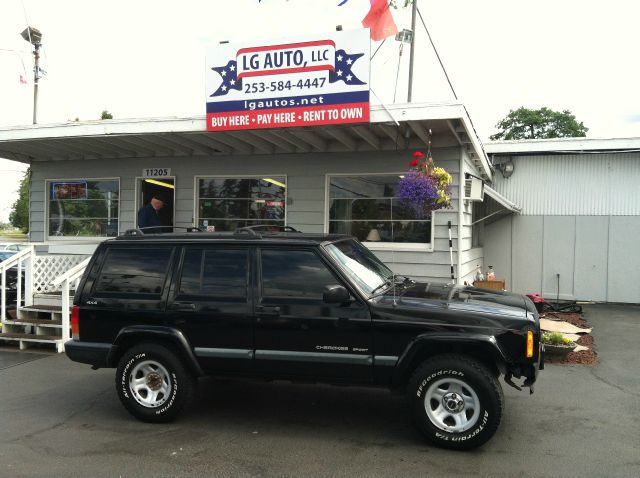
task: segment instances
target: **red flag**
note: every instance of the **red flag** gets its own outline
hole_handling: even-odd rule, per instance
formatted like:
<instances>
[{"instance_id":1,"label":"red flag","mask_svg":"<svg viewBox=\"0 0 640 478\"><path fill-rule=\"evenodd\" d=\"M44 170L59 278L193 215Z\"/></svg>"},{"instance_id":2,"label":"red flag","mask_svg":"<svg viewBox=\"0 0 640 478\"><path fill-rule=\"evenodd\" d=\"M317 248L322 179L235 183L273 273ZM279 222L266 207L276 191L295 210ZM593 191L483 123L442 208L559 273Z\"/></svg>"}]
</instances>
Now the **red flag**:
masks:
<instances>
[{"instance_id":1,"label":"red flag","mask_svg":"<svg viewBox=\"0 0 640 478\"><path fill-rule=\"evenodd\" d=\"M389 5L387 0L370 0L371 5L370 10L363 20L362 23L363 27L370 28L370 38L376 41L382 40L387 37L399 33L390 10Z\"/></svg>"},{"instance_id":2,"label":"red flag","mask_svg":"<svg viewBox=\"0 0 640 478\"><path fill-rule=\"evenodd\" d=\"M20 78L20 83L23 84L27 84L27 82L24 76L21 73Z\"/></svg>"}]
</instances>

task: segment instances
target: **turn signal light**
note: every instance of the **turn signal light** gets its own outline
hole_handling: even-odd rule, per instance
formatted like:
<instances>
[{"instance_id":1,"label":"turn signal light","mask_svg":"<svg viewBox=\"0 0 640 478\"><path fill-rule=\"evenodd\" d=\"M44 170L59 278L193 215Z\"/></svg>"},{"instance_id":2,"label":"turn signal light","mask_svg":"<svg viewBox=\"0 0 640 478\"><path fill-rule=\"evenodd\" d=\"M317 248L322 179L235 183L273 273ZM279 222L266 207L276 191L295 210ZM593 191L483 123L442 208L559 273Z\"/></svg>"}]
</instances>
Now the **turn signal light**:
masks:
<instances>
[{"instance_id":1,"label":"turn signal light","mask_svg":"<svg viewBox=\"0 0 640 478\"><path fill-rule=\"evenodd\" d=\"M79 340L79 306L74 306L72 307L71 316L71 326L72 336L73 340Z\"/></svg>"},{"instance_id":2,"label":"turn signal light","mask_svg":"<svg viewBox=\"0 0 640 478\"><path fill-rule=\"evenodd\" d=\"M526 355L527 358L532 358L534 353L534 345L533 332L531 331L527 331Z\"/></svg>"}]
</instances>

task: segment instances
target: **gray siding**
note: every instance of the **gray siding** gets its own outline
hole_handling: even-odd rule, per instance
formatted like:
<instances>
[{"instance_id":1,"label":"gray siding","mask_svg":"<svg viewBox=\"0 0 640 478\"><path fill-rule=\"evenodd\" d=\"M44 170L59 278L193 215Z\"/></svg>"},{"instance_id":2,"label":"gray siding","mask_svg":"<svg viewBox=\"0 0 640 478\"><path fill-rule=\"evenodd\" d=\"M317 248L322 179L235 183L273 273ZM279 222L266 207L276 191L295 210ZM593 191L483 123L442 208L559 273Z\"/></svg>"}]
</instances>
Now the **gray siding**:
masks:
<instances>
[{"instance_id":1,"label":"gray siding","mask_svg":"<svg viewBox=\"0 0 640 478\"><path fill-rule=\"evenodd\" d=\"M556 154L514 157L514 173L508 180L496 173L493 188L523 208L521 215L503 218L484 226L483 241L486 262L495 265L498 275L506 275L508 287L517 292L540 292L547 297L555 298L559 291L561 299L640 303L640 250L637 245L640 234L640 152L616 153L594 152L590 154Z\"/></svg>"},{"instance_id":2,"label":"gray siding","mask_svg":"<svg viewBox=\"0 0 640 478\"><path fill-rule=\"evenodd\" d=\"M599 154L528 156L514 157L514 174L506 180L499 173L495 175L494 189L523 208L522 215L640 215L640 196L639 191L640 169L640 153L597 153Z\"/></svg>"},{"instance_id":3,"label":"gray siding","mask_svg":"<svg viewBox=\"0 0 640 478\"><path fill-rule=\"evenodd\" d=\"M497 275L506 277L508 290L521 293L539 292L548 299L555 299L558 293L558 278L560 299L636 303L640 303L640 258L637 239L640 235L640 216L508 216L485 227L484 248L486 261L494 265Z\"/></svg>"},{"instance_id":4,"label":"gray siding","mask_svg":"<svg viewBox=\"0 0 640 478\"><path fill-rule=\"evenodd\" d=\"M237 176L244 175L287 175L287 224L306 232L323 232L325 228L325 194L327 174L400 173L407 170L410 153L406 151L392 152L359 153L299 154L205 158L201 157L161 158L141 158L133 159L39 162L32 164L31 212L31 241L45 241L45 180L112 177L120 177L120 232L134 227L136 211L136 179L144 167L170 167L176 179L175 226L191 226L194 222L194 176L219 175ZM447 221L452 221L455 251L458 247L457 234L461 147L434 149L433 154L436 164L448 170L453 176L453 209L435 214L434 252L404 252L374 251L397 272L421 279L447 281L450 275ZM466 228L460 245L467 250L471 248L471 228Z\"/></svg>"}]
</instances>

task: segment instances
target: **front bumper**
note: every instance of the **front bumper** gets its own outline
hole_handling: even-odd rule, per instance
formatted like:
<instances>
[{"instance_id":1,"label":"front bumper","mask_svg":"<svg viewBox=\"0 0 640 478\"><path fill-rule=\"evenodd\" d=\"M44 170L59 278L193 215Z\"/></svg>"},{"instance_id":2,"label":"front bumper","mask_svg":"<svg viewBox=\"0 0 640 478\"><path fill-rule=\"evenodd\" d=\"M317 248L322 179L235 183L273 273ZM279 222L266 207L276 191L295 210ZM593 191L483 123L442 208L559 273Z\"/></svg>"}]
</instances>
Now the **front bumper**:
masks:
<instances>
[{"instance_id":1,"label":"front bumper","mask_svg":"<svg viewBox=\"0 0 640 478\"><path fill-rule=\"evenodd\" d=\"M534 390L534 383L536 382L539 372L544 369L544 363L545 351L544 344L540 343L538 356L535 362L527 365L513 366L507 369L504 379L507 384L518 390L522 390L522 387L528 387L531 394ZM513 382L513 377L519 378L524 377L523 383L519 386Z\"/></svg>"},{"instance_id":2,"label":"front bumper","mask_svg":"<svg viewBox=\"0 0 640 478\"><path fill-rule=\"evenodd\" d=\"M85 342L73 340L65 342L65 354L73 361L89 364L97 368L108 367L107 359L113 344L105 343Z\"/></svg>"}]
</instances>

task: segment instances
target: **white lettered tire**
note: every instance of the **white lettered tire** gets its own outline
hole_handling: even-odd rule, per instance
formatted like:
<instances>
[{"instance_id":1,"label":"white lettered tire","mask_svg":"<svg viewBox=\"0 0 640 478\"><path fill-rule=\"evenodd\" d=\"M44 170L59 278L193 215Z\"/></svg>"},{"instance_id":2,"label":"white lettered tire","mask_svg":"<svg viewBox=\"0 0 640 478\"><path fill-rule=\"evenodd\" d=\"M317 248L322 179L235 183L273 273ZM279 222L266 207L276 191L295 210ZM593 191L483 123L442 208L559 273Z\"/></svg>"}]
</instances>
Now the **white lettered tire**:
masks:
<instances>
[{"instance_id":1,"label":"white lettered tire","mask_svg":"<svg viewBox=\"0 0 640 478\"><path fill-rule=\"evenodd\" d=\"M503 411L504 401L501 387L495 376L480 362L468 356L453 354L444 354L429 359L416 369L409 382L408 391L416 425L429 441L440 447L459 450L476 448L490 439L496 431L500 423Z\"/></svg>"},{"instance_id":2,"label":"white lettered tire","mask_svg":"<svg viewBox=\"0 0 640 478\"><path fill-rule=\"evenodd\" d=\"M164 346L150 343L145 343L133 347L126 351L120 360L116 373L116 388L120 399L125 408L135 417L142 421L149 422L167 422L173 420L190 401L193 395L196 383L196 379L185 367L183 363L174 351Z\"/></svg>"}]
</instances>

